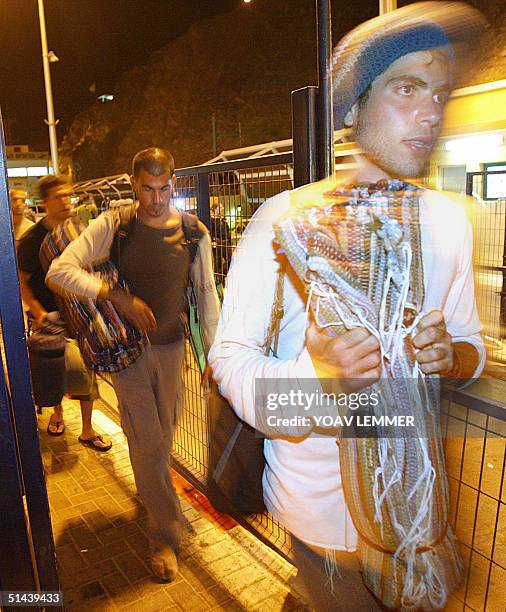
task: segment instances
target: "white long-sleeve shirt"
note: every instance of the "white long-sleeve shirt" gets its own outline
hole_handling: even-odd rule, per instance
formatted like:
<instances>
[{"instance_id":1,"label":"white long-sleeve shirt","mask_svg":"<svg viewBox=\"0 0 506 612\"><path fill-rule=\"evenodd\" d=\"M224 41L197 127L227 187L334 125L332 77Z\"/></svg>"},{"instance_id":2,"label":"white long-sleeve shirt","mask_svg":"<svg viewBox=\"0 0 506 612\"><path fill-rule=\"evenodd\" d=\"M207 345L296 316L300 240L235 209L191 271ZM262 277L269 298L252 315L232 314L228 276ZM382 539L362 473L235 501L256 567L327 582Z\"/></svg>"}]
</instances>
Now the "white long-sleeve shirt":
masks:
<instances>
[{"instance_id":1,"label":"white long-sleeve shirt","mask_svg":"<svg viewBox=\"0 0 506 612\"><path fill-rule=\"evenodd\" d=\"M92 265L108 259L115 234L115 216L113 211L102 214L88 226L84 232L67 246L62 255L53 261L45 278L48 285L60 287L67 291L83 297L96 298L102 286L99 274L92 271ZM213 275L211 244L209 234L206 230L199 241L195 258L190 268L190 276L195 290L205 349L207 354L214 338L219 316L220 308Z\"/></svg>"},{"instance_id":2,"label":"white long-sleeve shirt","mask_svg":"<svg viewBox=\"0 0 506 612\"><path fill-rule=\"evenodd\" d=\"M307 321L306 312L306 298L301 283L289 269L284 282L284 315L281 321L278 344L278 358L264 356L263 348L269 324L280 260L276 255L272 222L289 209L290 192L284 192L265 202L253 217L238 246L231 265L216 338L208 357L221 392L231 403L239 417L255 427L255 379L292 379L317 378L304 341ZM357 534L346 506L341 482L338 446L333 438L308 436L303 439L266 439L264 446L266 465L263 479L265 503L269 511L297 537L310 544L330 549L354 551L357 543ZM421 219L425 292L424 313L437 308L443 311L448 329L454 341L465 341L475 346L481 357L475 376L479 375L485 364L485 351L479 333L481 326L476 309L471 261L472 237L470 226L461 207L445 196L432 192L424 192L420 213ZM275 391L275 383L270 383L269 391Z\"/></svg>"}]
</instances>

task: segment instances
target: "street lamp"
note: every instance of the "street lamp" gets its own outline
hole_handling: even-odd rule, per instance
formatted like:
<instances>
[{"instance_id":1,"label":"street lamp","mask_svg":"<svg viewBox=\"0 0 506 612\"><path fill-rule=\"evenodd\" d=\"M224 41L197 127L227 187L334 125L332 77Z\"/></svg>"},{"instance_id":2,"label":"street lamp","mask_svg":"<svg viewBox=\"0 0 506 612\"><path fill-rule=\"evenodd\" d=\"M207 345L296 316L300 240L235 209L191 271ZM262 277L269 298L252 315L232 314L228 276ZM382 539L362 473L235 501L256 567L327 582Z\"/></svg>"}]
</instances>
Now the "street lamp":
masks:
<instances>
[{"instance_id":1,"label":"street lamp","mask_svg":"<svg viewBox=\"0 0 506 612\"><path fill-rule=\"evenodd\" d=\"M397 8L397 0L379 0L379 14L381 15L394 10Z\"/></svg>"},{"instance_id":2,"label":"street lamp","mask_svg":"<svg viewBox=\"0 0 506 612\"><path fill-rule=\"evenodd\" d=\"M55 121L51 81L50 64L60 60L53 51L48 51L44 7L43 0L38 0L38 6L40 29L45 88L47 112L47 118L45 122L48 126L51 157L54 174L59 174L57 141L56 134L56 127L58 120Z\"/></svg>"}]
</instances>

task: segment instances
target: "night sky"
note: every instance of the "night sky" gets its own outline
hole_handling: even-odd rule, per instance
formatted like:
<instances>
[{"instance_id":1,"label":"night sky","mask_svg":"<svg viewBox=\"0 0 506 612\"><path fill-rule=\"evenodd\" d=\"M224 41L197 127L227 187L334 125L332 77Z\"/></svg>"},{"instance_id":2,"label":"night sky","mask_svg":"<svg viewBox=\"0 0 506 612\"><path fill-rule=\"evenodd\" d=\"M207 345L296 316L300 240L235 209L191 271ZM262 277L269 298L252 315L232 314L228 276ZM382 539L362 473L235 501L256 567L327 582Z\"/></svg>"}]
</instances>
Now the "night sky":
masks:
<instances>
[{"instance_id":1,"label":"night sky","mask_svg":"<svg viewBox=\"0 0 506 612\"><path fill-rule=\"evenodd\" d=\"M239 10L251 11L265 9L269 4L306 2L315 9L317 0L253 0L247 5L241 0L45 0L48 48L56 53L61 61L51 64L55 116L61 120L57 130L60 141L77 113L91 105L99 94L112 92L122 73L137 65L146 63L152 53L186 32L192 24L206 17L230 11L239 6ZM7 138L12 144L29 144L34 148L48 150L47 128L44 122L46 112L37 0L0 0L0 102ZM335 26L340 13L346 12L347 22L357 24L378 14L378 0L332 0L332 18ZM308 25L308 35L315 35L315 23ZM504 0L481 0L485 3L501 4ZM414 0L398 0L398 6L409 4ZM96 93L90 93L89 87L96 83Z\"/></svg>"},{"instance_id":2,"label":"night sky","mask_svg":"<svg viewBox=\"0 0 506 612\"><path fill-rule=\"evenodd\" d=\"M61 139L76 113L90 105L95 97L88 89L95 81L98 94L113 90L115 84L121 74L136 65L145 63L154 51L185 32L192 23L204 17L228 11L241 4L241 0L45 0L45 6L48 48L56 53L61 61L51 64L55 115L60 121L57 138ZM0 103L4 120L8 119L11 141L44 149L48 148L47 128L43 122L46 112L37 0L0 0ZM253 9L252 3L244 6L244 11Z\"/></svg>"}]
</instances>

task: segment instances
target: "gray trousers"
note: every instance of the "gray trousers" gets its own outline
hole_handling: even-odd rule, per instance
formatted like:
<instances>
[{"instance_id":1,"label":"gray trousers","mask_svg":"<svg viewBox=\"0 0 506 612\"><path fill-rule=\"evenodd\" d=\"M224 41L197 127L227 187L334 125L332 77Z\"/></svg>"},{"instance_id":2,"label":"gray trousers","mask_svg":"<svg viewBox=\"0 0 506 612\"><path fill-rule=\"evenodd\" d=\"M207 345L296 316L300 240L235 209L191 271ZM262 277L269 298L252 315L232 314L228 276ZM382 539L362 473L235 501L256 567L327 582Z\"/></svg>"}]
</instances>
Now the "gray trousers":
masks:
<instances>
[{"instance_id":1,"label":"gray trousers","mask_svg":"<svg viewBox=\"0 0 506 612\"><path fill-rule=\"evenodd\" d=\"M125 370L112 375L113 384L118 400L122 428L127 438L131 463L138 492L147 512L150 547L169 546L176 550L181 538L180 505L172 483L170 468L170 452L175 428L183 397L182 366L184 355L184 339L168 345L147 347L137 361Z\"/></svg>"}]
</instances>

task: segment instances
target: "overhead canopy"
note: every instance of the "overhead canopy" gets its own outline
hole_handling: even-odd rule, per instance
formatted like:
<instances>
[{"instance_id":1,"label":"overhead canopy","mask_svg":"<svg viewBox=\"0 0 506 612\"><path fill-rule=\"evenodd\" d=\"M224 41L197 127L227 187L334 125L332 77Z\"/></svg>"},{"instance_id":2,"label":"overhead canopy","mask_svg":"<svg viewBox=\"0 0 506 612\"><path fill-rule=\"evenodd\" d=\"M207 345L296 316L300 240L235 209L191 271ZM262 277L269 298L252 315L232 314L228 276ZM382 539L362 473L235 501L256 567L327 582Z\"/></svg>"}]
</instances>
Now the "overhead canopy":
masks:
<instances>
[{"instance_id":1,"label":"overhead canopy","mask_svg":"<svg viewBox=\"0 0 506 612\"><path fill-rule=\"evenodd\" d=\"M125 174L116 175L80 182L75 184L73 190L74 194L78 196L88 195L93 196L99 196L105 199L120 199L127 198L132 196L132 191L129 174Z\"/></svg>"}]
</instances>

